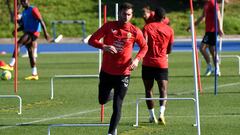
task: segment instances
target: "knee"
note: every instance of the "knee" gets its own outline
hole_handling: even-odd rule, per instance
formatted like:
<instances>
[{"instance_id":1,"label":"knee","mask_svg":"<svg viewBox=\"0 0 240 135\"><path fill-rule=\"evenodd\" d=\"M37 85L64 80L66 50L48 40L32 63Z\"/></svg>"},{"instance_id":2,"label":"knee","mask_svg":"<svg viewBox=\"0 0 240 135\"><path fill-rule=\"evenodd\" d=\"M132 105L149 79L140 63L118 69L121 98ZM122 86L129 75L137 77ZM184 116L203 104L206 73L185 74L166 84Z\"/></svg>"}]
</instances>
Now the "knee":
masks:
<instances>
[{"instance_id":1,"label":"knee","mask_svg":"<svg viewBox=\"0 0 240 135\"><path fill-rule=\"evenodd\" d=\"M145 93L146 97L150 97L152 94L152 90L146 90Z\"/></svg>"},{"instance_id":2,"label":"knee","mask_svg":"<svg viewBox=\"0 0 240 135\"><path fill-rule=\"evenodd\" d=\"M106 104L107 100L102 99L104 98L99 98L99 104L103 105Z\"/></svg>"}]
</instances>

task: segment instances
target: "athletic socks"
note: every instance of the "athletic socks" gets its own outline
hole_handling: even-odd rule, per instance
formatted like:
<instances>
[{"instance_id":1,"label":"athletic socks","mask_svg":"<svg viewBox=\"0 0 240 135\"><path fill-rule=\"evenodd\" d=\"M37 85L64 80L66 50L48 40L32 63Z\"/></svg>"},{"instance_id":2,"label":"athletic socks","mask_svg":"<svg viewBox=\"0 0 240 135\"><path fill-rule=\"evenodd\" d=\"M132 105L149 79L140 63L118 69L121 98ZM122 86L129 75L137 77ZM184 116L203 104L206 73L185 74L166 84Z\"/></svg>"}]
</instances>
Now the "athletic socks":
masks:
<instances>
[{"instance_id":1,"label":"athletic socks","mask_svg":"<svg viewBox=\"0 0 240 135\"><path fill-rule=\"evenodd\" d=\"M164 117L165 107L166 106L160 106L160 115L163 115Z\"/></svg>"},{"instance_id":2,"label":"athletic socks","mask_svg":"<svg viewBox=\"0 0 240 135\"><path fill-rule=\"evenodd\" d=\"M34 67L32 69L32 75L37 75L37 69L38 68Z\"/></svg>"},{"instance_id":3,"label":"athletic socks","mask_svg":"<svg viewBox=\"0 0 240 135\"><path fill-rule=\"evenodd\" d=\"M12 58L9 64L12 68L15 64L15 58Z\"/></svg>"},{"instance_id":4,"label":"athletic socks","mask_svg":"<svg viewBox=\"0 0 240 135\"><path fill-rule=\"evenodd\" d=\"M152 109L147 110L149 111L149 113L150 117L153 118L155 117L154 108Z\"/></svg>"}]
</instances>

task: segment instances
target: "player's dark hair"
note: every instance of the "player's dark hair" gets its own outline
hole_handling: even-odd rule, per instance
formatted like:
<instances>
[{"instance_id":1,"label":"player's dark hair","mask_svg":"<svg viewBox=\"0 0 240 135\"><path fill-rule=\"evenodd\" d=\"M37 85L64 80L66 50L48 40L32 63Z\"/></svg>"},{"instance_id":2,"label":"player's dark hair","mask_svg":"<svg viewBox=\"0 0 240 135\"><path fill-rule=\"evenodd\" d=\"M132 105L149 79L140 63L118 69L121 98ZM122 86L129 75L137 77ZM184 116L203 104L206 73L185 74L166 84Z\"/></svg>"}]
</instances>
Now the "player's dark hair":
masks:
<instances>
[{"instance_id":1,"label":"player's dark hair","mask_svg":"<svg viewBox=\"0 0 240 135\"><path fill-rule=\"evenodd\" d=\"M125 2L120 6L120 11L129 9L133 9L133 5L131 3Z\"/></svg>"},{"instance_id":2,"label":"player's dark hair","mask_svg":"<svg viewBox=\"0 0 240 135\"><path fill-rule=\"evenodd\" d=\"M151 9L149 5L144 5L142 9L152 10Z\"/></svg>"},{"instance_id":3,"label":"player's dark hair","mask_svg":"<svg viewBox=\"0 0 240 135\"><path fill-rule=\"evenodd\" d=\"M155 16L154 17L156 21L160 21L165 17L166 13L165 9L161 7L159 7L155 9Z\"/></svg>"}]
</instances>

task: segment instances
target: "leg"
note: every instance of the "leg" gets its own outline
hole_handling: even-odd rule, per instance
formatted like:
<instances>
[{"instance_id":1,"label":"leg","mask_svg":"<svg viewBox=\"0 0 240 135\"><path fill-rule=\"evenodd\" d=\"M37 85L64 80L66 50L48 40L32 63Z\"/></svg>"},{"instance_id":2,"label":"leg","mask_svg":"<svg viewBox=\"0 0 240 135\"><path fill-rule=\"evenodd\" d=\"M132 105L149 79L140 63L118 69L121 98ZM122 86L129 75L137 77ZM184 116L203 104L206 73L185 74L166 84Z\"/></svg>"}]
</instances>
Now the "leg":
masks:
<instances>
[{"instance_id":1,"label":"leg","mask_svg":"<svg viewBox=\"0 0 240 135\"><path fill-rule=\"evenodd\" d=\"M166 80L158 80L157 82L158 84L160 96L160 98L167 98L167 89L168 81ZM158 101L160 102L160 109L159 118L158 120L159 124L166 125L166 123L164 115L165 110L166 106L167 100L162 100Z\"/></svg>"},{"instance_id":2,"label":"leg","mask_svg":"<svg viewBox=\"0 0 240 135\"><path fill-rule=\"evenodd\" d=\"M117 82L114 84L116 84L114 88L114 92L113 105L113 113L111 117L110 126L108 132L108 134L110 134L114 135L115 133L115 131L119 122L121 117L121 113L122 105L124 98L128 89L129 82L130 78L130 76L121 76L121 77L116 79Z\"/></svg>"},{"instance_id":3,"label":"leg","mask_svg":"<svg viewBox=\"0 0 240 135\"><path fill-rule=\"evenodd\" d=\"M211 75L212 71L212 67L210 62L210 58L208 53L206 49L207 49L209 45L202 43L200 47L200 50L207 64L207 68L205 74L207 76Z\"/></svg>"},{"instance_id":4,"label":"leg","mask_svg":"<svg viewBox=\"0 0 240 135\"><path fill-rule=\"evenodd\" d=\"M36 42L34 42L34 46L33 44L34 48L33 54L35 55L33 55L36 59L37 55L37 51L38 43Z\"/></svg>"},{"instance_id":5,"label":"leg","mask_svg":"<svg viewBox=\"0 0 240 135\"><path fill-rule=\"evenodd\" d=\"M215 59L216 52L215 51L215 46L209 46L209 50L212 57L213 63L214 61L214 66L216 66L216 62L217 62Z\"/></svg>"},{"instance_id":6,"label":"leg","mask_svg":"<svg viewBox=\"0 0 240 135\"><path fill-rule=\"evenodd\" d=\"M167 98L167 91L168 81L166 80L159 80L157 81L160 95L160 98ZM160 106L166 106L167 100L160 100Z\"/></svg>"},{"instance_id":7,"label":"leg","mask_svg":"<svg viewBox=\"0 0 240 135\"><path fill-rule=\"evenodd\" d=\"M26 47L28 51L28 55L30 63L30 65L32 69L32 75L25 78L25 80L37 80L39 79L37 71L36 62L36 58L34 56L34 44L36 44L37 37L36 37L33 35L29 35L31 38L31 42L28 44L26 44Z\"/></svg>"},{"instance_id":8,"label":"leg","mask_svg":"<svg viewBox=\"0 0 240 135\"><path fill-rule=\"evenodd\" d=\"M158 86L160 97L161 98L167 98L168 81L168 68L160 68L157 73L158 73L156 77L156 79ZM164 114L166 106L167 100L161 100L159 101L160 107L159 114L159 118L158 120L159 124L165 125L166 124Z\"/></svg>"},{"instance_id":9,"label":"leg","mask_svg":"<svg viewBox=\"0 0 240 135\"><path fill-rule=\"evenodd\" d=\"M215 68L217 68L217 75L220 76L221 75L220 71L219 62L218 64L219 60L218 55L217 54L215 50L215 46L209 46L210 53L212 57L214 64ZM215 59L216 55L217 55L217 59Z\"/></svg>"},{"instance_id":10,"label":"leg","mask_svg":"<svg viewBox=\"0 0 240 135\"><path fill-rule=\"evenodd\" d=\"M20 48L24 45L30 44L32 42L31 39L30 35L26 33L24 33L24 35L20 37L20 39L18 41L18 46L17 50L19 51L19 47ZM12 56L14 59L15 55L15 49Z\"/></svg>"},{"instance_id":11,"label":"leg","mask_svg":"<svg viewBox=\"0 0 240 135\"><path fill-rule=\"evenodd\" d=\"M145 97L148 98L152 98L153 96L153 92L154 80L147 80L143 79L143 81L145 89ZM151 100L146 100L146 102L148 109L153 109L154 107L154 102Z\"/></svg>"},{"instance_id":12,"label":"leg","mask_svg":"<svg viewBox=\"0 0 240 135\"><path fill-rule=\"evenodd\" d=\"M100 73L100 77L98 78L100 78L99 87L99 91L98 95L99 103L102 105L106 103L107 103L107 102L109 98L110 93L112 88L112 80L110 75L105 73L101 71Z\"/></svg>"},{"instance_id":13,"label":"leg","mask_svg":"<svg viewBox=\"0 0 240 135\"><path fill-rule=\"evenodd\" d=\"M208 48L208 45L203 43L201 43L200 50L200 51L204 58L207 64L210 64L210 60L209 55L206 49Z\"/></svg>"},{"instance_id":14,"label":"leg","mask_svg":"<svg viewBox=\"0 0 240 135\"><path fill-rule=\"evenodd\" d=\"M30 64L31 68L37 67L36 66L36 58L34 56L34 48L35 50L34 44L36 44L36 41L35 41L31 42L31 43L26 45L27 47L28 52L29 56Z\"/></svg>"},{"instance_id":15,"label":"leg","mask_svg":"<svg viewBox=\"0 0 240 135\"><path fill-rule=\"evenodd\" d=\"M153 90L154 80L144 80L143 78L143 81L145 89L145 97L148 98L152 98L153 96ZM154 104L153 100L146 100L146 102L148 109L150 117L149 118L149 122L152 123L158 123L158 122L155 116L154 108Z\"/></svg>"},{"instance_id":16,"label":"leg","mask_svg":"<svg viewBox=\"0 0 240 135\"><path fill-rule=\"evenodd\" d=\"M152 98L153 96L153 92L154 78L156 69L151 67L145 66L143 64L142 69L142 79L144 84L145 90L145 97L148 98ZM153 100L146 100L147 107L149 112L149 122L152 123L158 123L158 122L155 116L154 109L154 104Z\"/></svg>"}]
</instances>

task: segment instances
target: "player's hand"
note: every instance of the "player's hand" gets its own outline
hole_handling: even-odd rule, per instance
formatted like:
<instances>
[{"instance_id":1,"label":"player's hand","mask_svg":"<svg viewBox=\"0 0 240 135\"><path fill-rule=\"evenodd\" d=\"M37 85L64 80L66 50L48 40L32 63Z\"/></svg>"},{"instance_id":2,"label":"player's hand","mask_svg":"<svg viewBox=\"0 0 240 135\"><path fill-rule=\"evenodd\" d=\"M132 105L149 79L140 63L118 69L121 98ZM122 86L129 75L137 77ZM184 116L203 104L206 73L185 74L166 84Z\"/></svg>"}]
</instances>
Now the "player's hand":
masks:
<instances>
[{"instance_id":1,"label":"player's hand","mask_svg":"<svg viewBox=\"0 0 240 135\"><path fill-rule=\"evenodd\" d=\"M221 38L224 34L223 30L220 29L219 31L219 35Z\"/></svg>"},{"instance_id":2,"label":"player's hand","mask_svg":"<svg viewBox=\"0 0 240 135\"><path fill-rule=\"evenodd\" d=\"M135 58L131 63L129 67L130 70L133 70L137 68L138 67L139 59Z\"/></svg>"},{"instance_id":3,"label":"player's hand","mask_svg":"<svg viewBox=\"0 0 240 135\"><path fill-rule=\"evenodd\" d=\"M52 40L49 35L48 33L45 34L45 38L48 42L52 42Z\"/></svg>"},{"instance_id":4,"label":"player's hand","mask_svg":"<svg viewBox=\"0 0 240 135\"><path fill-rule=\"evenodd\" d=\"M103 50L112 54L116 54L117 52L117 50L114 46L110 45L103 45Z\"/></svg>"}]
</instances>

